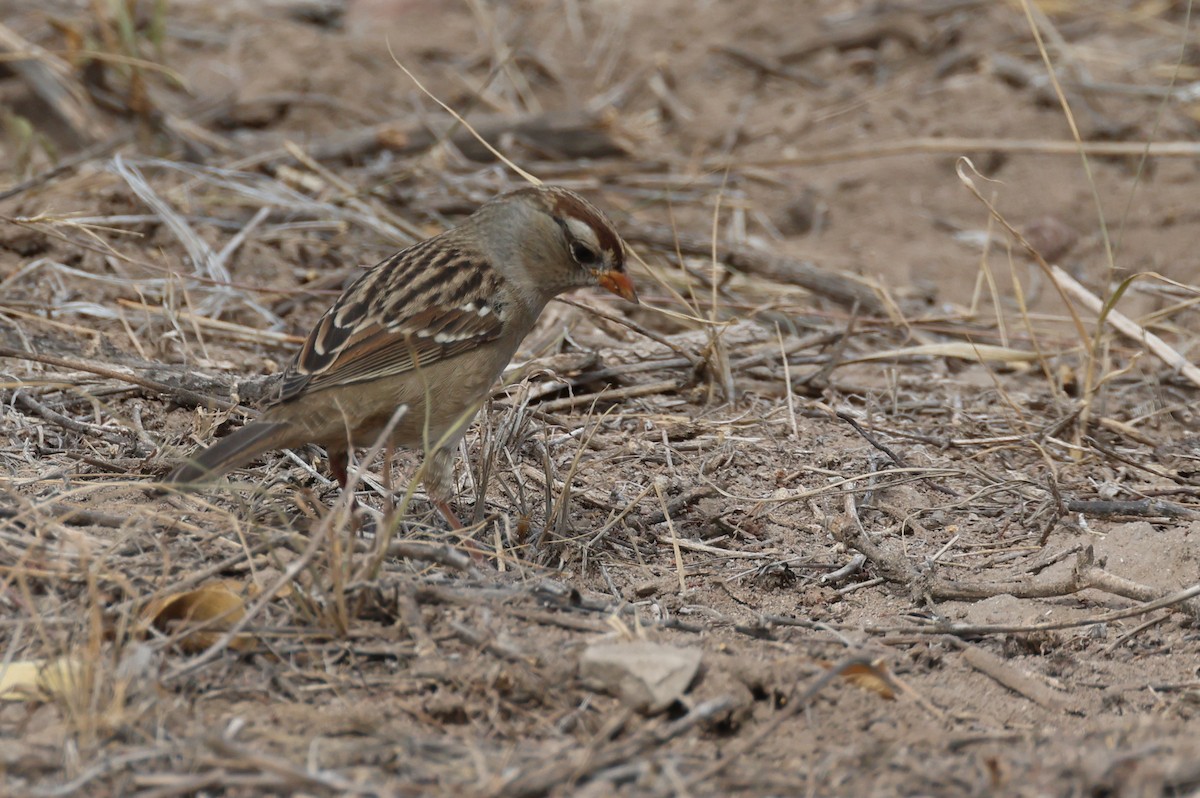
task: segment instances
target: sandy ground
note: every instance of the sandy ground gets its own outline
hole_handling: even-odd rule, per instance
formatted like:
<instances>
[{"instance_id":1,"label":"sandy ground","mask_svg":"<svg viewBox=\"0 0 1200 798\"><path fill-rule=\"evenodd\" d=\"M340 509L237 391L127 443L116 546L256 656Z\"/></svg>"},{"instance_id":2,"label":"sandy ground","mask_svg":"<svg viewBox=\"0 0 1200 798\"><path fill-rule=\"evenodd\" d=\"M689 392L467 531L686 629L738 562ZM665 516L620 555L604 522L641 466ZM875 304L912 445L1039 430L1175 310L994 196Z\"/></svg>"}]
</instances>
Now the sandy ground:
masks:
<instances>
[{"instance_id":1,"label":"sandy ground","mask_svg":"<svg viewBox=\"0 0 1200 798\"><path fill-rule=\"evenodd\" d=\"M81 137L37 99L20 71L0 71L0 102L8 109L0 155L0 640L7 664L64 662L71 679L42 678L42 696L0 702L0 791L13 795L969 795L1158 796L1200 791L1200 636L1196 635L1200 472L1194 377L1169 357L1197 360L1197 107L1189 90L1200 66L1185 2L1002 3L718 2L174 2L164 15L143 2L126 26L94 9L16 1L2 23L61 58L94 125ZM447 225L521 179L493 161L394 64L391 54L531 173L578 190L609 211L638 256L639 309L589 291L550 307L464 445L457 505L486 561L477 565L417 492L394 508L387 484L403 493L419 455L366 462L358 499L377 512L370 523L350 518L318 448L275 453L205 494L155 495L144 489L191 450L241 423L323 310L361 267ZM644 678L680 681L652 713L589 664L611 644L623 668L641 643L659 644ZM1118 299L1132 335L1098 319L1081 295ZM1047 45L1073 125L1047 75L1031 23ZM1142 160L1147 141L1178 149Z\"/></svg>"}]
</instances>

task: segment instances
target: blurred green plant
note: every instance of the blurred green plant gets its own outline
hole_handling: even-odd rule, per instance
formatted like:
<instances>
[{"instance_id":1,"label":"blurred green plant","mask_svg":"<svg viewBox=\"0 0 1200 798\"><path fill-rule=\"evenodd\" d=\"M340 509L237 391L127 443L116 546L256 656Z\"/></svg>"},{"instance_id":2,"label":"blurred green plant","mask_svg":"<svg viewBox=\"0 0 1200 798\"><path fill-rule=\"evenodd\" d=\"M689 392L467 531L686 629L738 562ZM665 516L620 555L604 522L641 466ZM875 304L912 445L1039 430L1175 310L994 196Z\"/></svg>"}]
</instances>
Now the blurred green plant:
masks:
<instances>
[{"instance_id":1,"label":"blurred green plant","mask_svg":"<svg viewBox=\"0 0 1200 798\"><path fill-rule=\"evenodd\" d=\"M0 131L3 147L0 151L1 160L8 164L10 172L18 178L27 176L32 170L35 155L39 150L45 153L51 161L57 160L58 154L57 149L49 138L38 131L30 119L3 108L0 112Z\"/></svg>"},{"instance_id":2,"label":"blurred green plant","mask_svg":"<svg viewBox=\"0 0 1200 798\"><path fill-rule=\"evenodd\" d=\"M89 17L71 21L56 18L50 22L63 36L67 60L77 69L83 84L96 104L113 113L135 117L146 123L153 122L157 108L149 87L151 76L159 75L178 87L184 83L179 75L165 67L165 39L168 0L91 0Z\"/></svg>"}]
</instances>

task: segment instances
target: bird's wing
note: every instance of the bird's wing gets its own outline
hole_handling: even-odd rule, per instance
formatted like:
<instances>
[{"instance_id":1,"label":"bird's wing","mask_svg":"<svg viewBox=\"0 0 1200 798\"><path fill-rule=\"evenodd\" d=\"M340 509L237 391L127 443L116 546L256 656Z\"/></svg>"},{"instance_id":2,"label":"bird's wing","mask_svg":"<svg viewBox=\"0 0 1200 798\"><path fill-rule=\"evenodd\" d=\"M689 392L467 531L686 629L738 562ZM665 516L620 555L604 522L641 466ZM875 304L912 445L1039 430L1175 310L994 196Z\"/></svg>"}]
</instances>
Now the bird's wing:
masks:
<instances>
[{"instance_id":1,"label":"bird's wing","mask_svg":"<svg viewBox=\"0 0 1200 798\"><path fill-rule=\"evenodd\" d=\"M502 336L505 306L497 301L502 294L502 277L483 257L470 255L443 236L417 244L378 264L352 284L318 322L284 375L280 401L288 401L310 391L395 376L451 358Z\"/></svg>"}]
</instances>

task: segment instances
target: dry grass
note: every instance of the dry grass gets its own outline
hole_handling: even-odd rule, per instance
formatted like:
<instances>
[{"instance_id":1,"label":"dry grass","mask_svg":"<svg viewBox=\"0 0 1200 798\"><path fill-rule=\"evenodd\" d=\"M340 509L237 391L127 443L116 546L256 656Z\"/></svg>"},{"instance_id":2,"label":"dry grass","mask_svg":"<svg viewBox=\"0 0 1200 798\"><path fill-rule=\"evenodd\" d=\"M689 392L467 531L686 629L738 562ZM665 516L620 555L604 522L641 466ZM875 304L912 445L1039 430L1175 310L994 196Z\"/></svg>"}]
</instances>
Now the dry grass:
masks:
<instances>
[{"instance_id":1,"label":"dry grass","mask_svg":"<svg viewBox=\"0 0 1200 798\"><path fill-rule=\"evenodd\" d=\"M590 294L553 304L465 442L458 473L465 538L448 536L418 490L417 457L402 452L393 471L381 445L361 454L355 489L372 518L355 517L314 449L277 453L205 494L154 496L146 490L181 454L251 414L302 333L359 267L435 230L511 184L502 168L466 159L461 129L431 124L421 150L357 140L351 158L322 157L329 139L289 129L232 132L249 99L178 113L161 9L139 27L130 4L69 23L72 64L105 63L128 115L93 157L56 168L22 138L0 215L0 605L4 664L53 663L35 684L40 700L0 701L0 722L13 732L2 766L10 790L39 795L331 794L630 795L830 792L1017 789L1023 776L1049 791L1096 789L1119 777L1074 766L1090 735L1111 732L1164 791L1194 789L1192 713L1181 699L1196 689L1177 661L1194 657L1199 574L1186 553L1199 511L1195 477L1196 283L1135 265L1135 243L1111 244L1109 231L1131 225L1146 171L1122 172L1101 156L1195 156L1187 141L1091 141L1073 120L1070 139L924 135L789 155L739 147L740 131L692 151L669 147L701 97L662 60L624 72L636 26L623 17L605 20L585 56L592 78L588 123L538 137L555 85L583 86L555 53L513 49L512 29L498 8L469 4L484 43L469 55L467 101L455 80L430 90L467 114L482 108L526 124L473 124L530 173L595 195L636 245L641 310ZM942 232L968 301L934 303L899 280L803 258L765 199L788 181L762 168L978 152L1081 157L1083 167L1056 167L1096 202L1084 247L1103 264L1080 281L1019 218L1037 186L990 182L980 159L959 162L958 241ZM578 679L579 651L599 640L647 639L705 650L704 676L667 717L644 717ZM1022 50L1064 73L1053 94L1065 115L1079 94L1103 90L1059 28L1084 12L1025 5L978 13L1022 29ZM1114 547L1139 519L1165 542L1161 575L1126 572ZM1160 135L1181 64L1167 87L1136 101ZM624 157L568 158L545 142L572 148L622 145ZM959 24L954 11L927 11L891 26ZM1118 702L1133 716L1158 717L1161 728L1114 727ZM798 78L784 53L757 65L782 82ZM582 4L566 3L565 32L597 22ZM1185 21L1162 15L1158 39L1172 42ZM856 767L877 744L909 752ZM1003 773L979 764L974 747L1001 755ZM551 28L558 18L542 8L522 23ZM1062 723L1065 712L1087 720L1081 737ZM1104 220L1116 184L1124 215ZM93 29L105 57L79 43ZM662 130L637 126L656 108ZM955 180L928 173L929 191Z\"/></svg>"}]
</instances>

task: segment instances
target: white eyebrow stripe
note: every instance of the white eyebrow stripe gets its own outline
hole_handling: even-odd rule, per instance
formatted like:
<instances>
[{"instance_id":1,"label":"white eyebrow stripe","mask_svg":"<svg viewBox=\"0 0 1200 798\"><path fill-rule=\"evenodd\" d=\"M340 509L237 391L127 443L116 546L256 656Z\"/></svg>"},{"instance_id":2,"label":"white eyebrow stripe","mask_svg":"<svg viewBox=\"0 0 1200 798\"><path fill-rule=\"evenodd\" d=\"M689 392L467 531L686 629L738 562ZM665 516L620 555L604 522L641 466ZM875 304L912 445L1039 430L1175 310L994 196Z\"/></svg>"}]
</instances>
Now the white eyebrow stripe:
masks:
<instances>
[{"instance_id":1,"label":"white eyebrow stripe","mask_svg":"<svg viewBox=\"0 0 1200 798\"><path fill-rule=\"evenodd\" d=\"M565 224L570 234L576 239L590 246L595 249L599 250L599 240L595 231L591 225L579 219L569 217L565 219Z\"/></svg>"}]
</instances>

